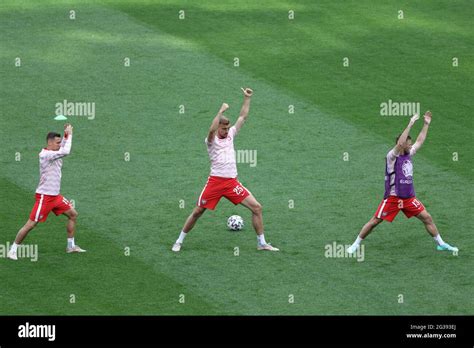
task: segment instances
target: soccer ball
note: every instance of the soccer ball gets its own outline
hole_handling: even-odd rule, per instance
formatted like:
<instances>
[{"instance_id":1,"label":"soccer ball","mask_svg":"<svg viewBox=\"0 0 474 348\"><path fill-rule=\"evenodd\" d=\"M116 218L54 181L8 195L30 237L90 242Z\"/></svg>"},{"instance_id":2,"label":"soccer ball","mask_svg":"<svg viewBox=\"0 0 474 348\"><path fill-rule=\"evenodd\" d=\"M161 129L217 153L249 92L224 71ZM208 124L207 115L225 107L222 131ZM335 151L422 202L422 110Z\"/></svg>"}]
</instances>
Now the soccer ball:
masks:
<instances>
[{"instance_id":1,"label":"soccer ball","mask_svg":"<svg viewBox=\"0 0 474 348\"><path fill-rule=\"evenodd\" d=\"M232 231L241 231L244 226L244 222L241 216L235 215L233 215L228 218L227 223L228 228Z\"/></svg>"}]
</instances>

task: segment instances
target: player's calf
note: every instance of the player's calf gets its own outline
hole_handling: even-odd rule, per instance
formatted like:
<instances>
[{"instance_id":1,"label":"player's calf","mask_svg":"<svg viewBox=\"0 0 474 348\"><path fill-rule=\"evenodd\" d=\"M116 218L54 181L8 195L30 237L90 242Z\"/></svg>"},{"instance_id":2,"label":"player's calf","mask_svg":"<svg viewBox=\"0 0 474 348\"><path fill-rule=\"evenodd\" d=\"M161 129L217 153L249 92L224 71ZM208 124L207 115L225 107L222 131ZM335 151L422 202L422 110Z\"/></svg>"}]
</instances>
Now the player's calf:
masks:
<instances>
[{"instance_id":1,"label":"player's calf","mask_svg":"<svg viewBox=\"0 0 474 348\"><path fill-rule=\"evenodd\" d=\"M199 207L201 206L196 206L188 217L178 238L172 247L172 251L177 252L179 252L184 241L184 239L189 231L193 228L197 220L202 216L206 209L207 208Z\"/></svg>"},{"instance_id":2,"label":"player's calf","mask_svg":"<svg viewBox=\"0 0 474 348\"><path fill-rule=\"evenodd\" d=\"M15 243L17 244L21 244L24 239L25 239L29 232L35 228L38 223L38 222L29 219L21 229L19 230L15 239Z\"/></svg>"},{"instance_id":3,"label":"player's calf","mask_svg":"<svg viewBox=\"0 0 474 348\"><path fill-rule=\"evenodd\" d=\"M265 239L264 232L262 206L255 198L251 193L240 203L252 211L252 223L254 228L257 235L257 250L279 251L279 249L274 247L267 243Z\"/></svg>"},{"instance_id":4,"label":"player's calf","mask_svg":"<svg viewBox=\"0 0 474 348\"><path fill-rule=\"evenodd\" d=\"M25 224L18 232L14 242L12 244L7 254L7 258L13 260L17 260L17 249L18 247L23 241L31 230L35 228L38 223L38 222L29 219Z\"/></svg>"},{"instance_id":5,"label":"player's calf","mask_svg":"<svg viewBox=\"0 0 474 348\"><path fill-rule=\"evenodd\" d=\"M437 250L442 251L448 251L457 252L460 250L456 247L450 245L443 240L435 224L431 215L425 210L424 210L419 214L415 216L424 223L424 225L428 233L432 236L435 241L437 245Z\"/></svg>"},{"instance_id":6,"label":"player's calf","mask_svg":"<svg viewBox=\"0 0 474 348\"><path fill-rule=\"evenodd\" d=\"M354 253L359 247L361 242L363 241L368 234L370 234L373 229L384 220L381 219L376 217L377 216L372 216L372 217L362 228L358 236L354 242L346 251L350 254Z\"/></svg>"},{"instance_id":7,"label":"player's calf","mask_svg":"<svg viewBox=\"0 0 474 348\"><path fill-rule=\"evenodd\" d=\"M74 253L85 252L87 251L75 244L75 237L74 239L76 222L77 222L78 212L73 208L72 208L62 213L68 218L67 227L67 243L66 252L69 253Z\"/></svg>"}]
</instances>

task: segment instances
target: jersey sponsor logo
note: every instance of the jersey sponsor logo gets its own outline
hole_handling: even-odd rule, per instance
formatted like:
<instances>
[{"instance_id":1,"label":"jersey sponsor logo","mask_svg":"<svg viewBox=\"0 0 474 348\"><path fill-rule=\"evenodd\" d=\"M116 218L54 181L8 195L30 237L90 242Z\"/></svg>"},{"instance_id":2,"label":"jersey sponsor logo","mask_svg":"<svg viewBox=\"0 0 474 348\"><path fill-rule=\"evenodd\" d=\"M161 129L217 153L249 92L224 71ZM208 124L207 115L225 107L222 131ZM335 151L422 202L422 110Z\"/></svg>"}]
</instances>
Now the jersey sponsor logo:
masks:
<instances>
[{"instance_id":1,"label":"jersey sponsor logo","mask_svg":"<svg viewBox=\"0 0 474 348\"><path fill-rule=\"evenodd\" d=\"M402 171L405 177L412 177L413 175L413 166L410 160L405 160L402 165Z\"/></svg>"}]
</instances>

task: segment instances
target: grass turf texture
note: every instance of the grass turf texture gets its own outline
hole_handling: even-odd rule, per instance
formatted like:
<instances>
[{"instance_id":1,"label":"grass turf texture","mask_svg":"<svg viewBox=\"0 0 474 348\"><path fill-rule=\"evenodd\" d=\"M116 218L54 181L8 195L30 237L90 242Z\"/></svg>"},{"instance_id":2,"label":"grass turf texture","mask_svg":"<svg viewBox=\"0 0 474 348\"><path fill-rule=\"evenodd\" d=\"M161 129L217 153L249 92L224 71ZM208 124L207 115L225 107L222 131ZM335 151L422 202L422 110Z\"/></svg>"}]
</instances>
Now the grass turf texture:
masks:
<instances>
[{"instance_id":1,"label":"grass turf texture","mask_svg":"<svg viewBox=\"0 0 474 348\"><path fill-rule=\"evenodd\" d=\"M48 130L62 130L62 123L53 121L55 103L66 100L96 102L96 118L70 117L75 129L72 155L64 160L62 194L75 201L79 213L77 243L89 251L80 255L65 255L65 218L52 216L29 235L25 243L39 245L39 261L1 262L0 314L473 314L472 165L472 120L468 108L473 90L473 30L470 24L473 5L470 1L392 1L387 3L327 1L269 2L197 3L193 1L138 1L66 2L3 1L0 6L1 148L0 242L11 242L30 212L38 176L37 154ZM381 117L379 105L386 100L420 102L422 111L432 109L434 116L426 143L414 159L416 194L434 217L444 239L460 248L459 256L438 252L420 221L399 216L393 224L382 223L365 243L365 260L325 257L325 245L335 242L349 245L376 208L383 195L384 156L409 119L405 117ZM282 250L279 254L257 252L249 212L222 199L216 211L206 213L188 237L180 255L169 251L205 182L209 169L204 140L209 124L222 101L232 105L228 113L235 121L242 99L239 88L248 85L255 89L249 119L236 140L236 148L258 150L257 167L239 163L239 177L263 205L267 239ZM247 228L239 233L226 232L225 221L232 213L244 216ZM342 67L343 56L350 58L350 67ZM452 67L452 57L459 57L459 68ZM13 66L16 56L22 59L22 67ZM295 20L288 20L289 9L295 10ZM185 10L185 20L177 19L180 9ZM131 58L131 67L124 67L124 57ZM288 105L295 105L295 114L288 114ZM71 10L76 10L76 20L68 19ZM240 67L233 67L234 57L240 58ZM343 161L343 152L349 152L350 161ZM294 200L295 209L288 209L288 200ZM185 114L178 114L180 104L185 105ZM179 303L179 294L185 294L185 304ZM459 161L452 161L453 152L459 153ZM130 247L131 256L124 256L124 248ZM130 162L124 161L124 152L130 153ZM240 247L240 256L234 256L234 247ZM76 295L76 303L70 304L70 294ZM401 8L406 19L396 18ZM21 153L21 161L14 161L16 152ZM405 303L397 303L401 293Z\"/></svg>"}]
</instances>

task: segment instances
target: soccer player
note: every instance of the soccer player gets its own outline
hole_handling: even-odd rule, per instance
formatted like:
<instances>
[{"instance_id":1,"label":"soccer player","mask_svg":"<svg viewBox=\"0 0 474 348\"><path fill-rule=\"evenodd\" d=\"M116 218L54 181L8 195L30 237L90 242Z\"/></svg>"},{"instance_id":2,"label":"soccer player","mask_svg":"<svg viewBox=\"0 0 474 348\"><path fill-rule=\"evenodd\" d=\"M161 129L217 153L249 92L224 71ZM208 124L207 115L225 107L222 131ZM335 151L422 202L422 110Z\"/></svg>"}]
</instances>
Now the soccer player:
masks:
<instances>
[{"instance_id":1,"label":"soccer player","mask_svg":"<svg viewBox=\"0 0 474 348\"><path fill-rule=\"evenodd\" d=\"M67 227L67 253L82 252L86 251L75 245L74 238L76 221L78 213L64 197L60 193L62 158L70 154L72 142L72 135L73 127L69 124L65 124L64 129L64 136L62 139L60 134L53 132L48 133L46 138L47 146L39 153L40 173L40 179L39 184L36 190L36 201L28 221L19 231L7 255L8 259L17 260L17 249L30 231L40 222L45 222L49 214L52 210L55 215L65 214L68 218Z\"/></svg>"},{"instance_id":2,"label":"soccer player","mask_svg":"<svg viewBox=\"0 0 474 348\"><path fill-rule=\"evenodd\" d=\"M414 144L413 145L409 133L415 122L419 119L419 115L415 114L410 120L408 126L396 140L396 146L388 152L386 158L385 191L384 198L380 204L374 215L363 227L354 243L346 251L351 254L359 248L361 241L365 239L371 232L374 228L384 220L392 222L401 209L407 218L415 216L424 223L425 227L428 232L434 239L437 244L437 250L445 250L457 252L458 248L454 247L443 241L437 228L431 216L426 210L422 203L416 198L414 189L413 178L413 167L411 159L424 143L432 117L431 111L427 111L424 115L424 125Z\"/></svg>"},{"instance_id":3,"label":"soccer player","mask_svg":"<svg viewBox=\"0 0 474 348\"><path fill-rule=\"evenodd\" d=\"M238 119L235 125L231 127L230 120L222 114L230 107L224 102L211 124L208 135L205 140L211 164L211 171L206 184L203 189L198 199L196 206L187 219L178 238L172 247L172 251L176 252L180 251L185 237L193 227L198 219L202 216L206 209L214 210L220 199L224 197L231 201L234 205L241 204L251 210L252 214L252 223L257 235L257 250L280 251L265 241L262 213L262 207L252 194L237 180L237 170L234 146L234 140L247 118L249 111L251 98L253 91L249 88L242 89L244 95L244 99Z\"/></svg>"}]
</instances>

